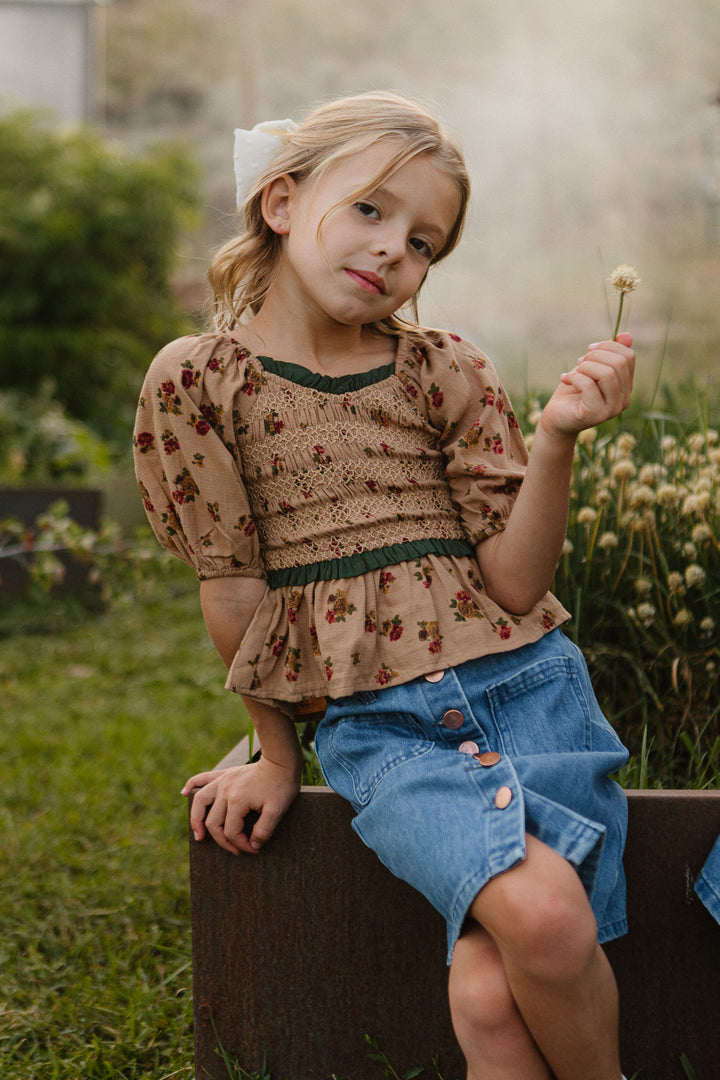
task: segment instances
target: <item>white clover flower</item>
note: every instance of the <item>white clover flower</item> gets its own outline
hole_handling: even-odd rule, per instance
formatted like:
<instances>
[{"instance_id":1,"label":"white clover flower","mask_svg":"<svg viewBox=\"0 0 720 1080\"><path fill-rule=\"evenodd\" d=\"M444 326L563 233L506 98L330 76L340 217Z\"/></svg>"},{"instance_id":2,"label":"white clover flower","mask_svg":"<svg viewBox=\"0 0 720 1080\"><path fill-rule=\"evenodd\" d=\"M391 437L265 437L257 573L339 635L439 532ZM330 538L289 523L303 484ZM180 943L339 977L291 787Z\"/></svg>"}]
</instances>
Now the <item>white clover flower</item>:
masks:
<instances>
[{"instance_id":1,"label":"white clover flower","mask_svg":"<svg viewBox=\"0 0 720 1080\"><path fill-rule=\"evenodd\" d=\"M706 523L701 523L694 526L691 533L692 541L696 544L701 544L706 543L712 539L712 531Z\"/></svg>"},{"instance_id":2,"label":"white clover flower","mask_svg":"<svg viewBox=\"0 0 720 1080\"><path fill-rule=\"evenodd\" d=\"M689 542L684 543L681 550L684 557L690 560L694 560L697 556L697 549L695 543Z\"/></svg>"},{"instance_id":3,"label":"white clover flower","mask_svg":"<svg viewBox=\"0 0 720 1080\"><path fill-rule=\"evenodd\" d=\"M652 580L646 577L640 577L634 581L633 586L636 592L640 596L645 596L652 592L653 586Z\"/></svg>"},{"instance_id":4,"label":"white clover flower","mask_svg":"<svg viewBox=\"0 0 720 1080\"><path fill-rule=\"evenodd\" d=\"M631 488L628 494L628 503L633 508L646 507L652 505L655 501L655 494L652 488L645 484L634 484Z\"/></svg>"},{"instance_id":5,"label":"white clover flower","mask_svg":"<svg viewBox=\"0 0 720 1080\"><path fill-rule=\"evenodd\" d=\"M657 502L661 507L668 508L672 508L678 505L679 499L679 492L676 486L671 484L663 484L658 489L656 495Z\"/></svg>"},{"instance_id":6,"label":"white clover flower","mask_svg":"<svg viewBox=\"0 0 720 1080\"><path fill-rule=\"evenodd\" d=\"M700 628L703 633L707 635L711 635L715 628L715 621L712 617L706 616L708 617L703 618L700 624Z\"/></svg>"},{"instance_id":7,"label":"white clover flower","mask_svg":"<svg viewBox=\"0 0 720 1080\"><path fill-rule=\"evenodd\" d=\"M702 493L711 492L713 487L713 476L704 470L703 472L696 481L694 486L697 493Z\"/></svg>"},{"instance_id":8,"label":"white clover flower","mask_svg":"<svg viewBox=\"0 0 720 1080\"><path fill-rule=\"evenodd\" d=\"M697 564L691 564L686 567L684 575L688 587L699 587L704 584L706 577L704 569Z\"/></svg>"},{"instance_id":9,"label":"white clover flower","mask_svg":"<svg viewBox=\"0 0 720 1080\"><path fill-rule=\"evenodd\" d=\"M611 492L606 488L602 487L597 489L595 496L595 501L598 506L602 508L612 501L612 497Z\"/></svg>"},{"instance_id":10,"label":"white clover flower","mask_svg":"<svg viewBox=\"0 0 720 1080\"><path fill-rule=\"evenodd\" d=\"M619 293L619 302L617 315L613 331L613 340L617 340L618 332L620 327L625 297L627 294L632 292L640 282L640 278L636 269L628 264L621 264L614 270L610 276L609 281Z\"/></svg>"},{"instance_id":11,"label":"white clover flower","mask_svg":"<svg viewBox=\"0 0 720 1080\"><path fill-rule=\"evenodd\" d=\"M684 595L686 590L685 591L684 577L677 571L673 571L668 574L667 583L670 594Z\"/></svg>"},{"instance_id":12,"label":"white clover flower","mask_svg":"<svg viewBox=\"0 0 720 1080\"><path fill-rule=\"evenodd\" d=\"M693 621L693 614L686 608L682 608L675 616L672 623L677 627L683 629L689 627Z\"/></svg>"},{"instance_id":13,"label":"white clover flower","mask_svg":"<svg viewBox=\"0 0 720 1080\"><path fill-rule=\"evenodd\" d=\"M597 438L597 428L587 428L579 432L577 436L577 441L582 445L591 446Z\"/></svg>"},{"instance_id":14,"label":"white clover flower","mask_svg":"<svg viewBox=\"0 0 720 1080\"><path fill-rule=\"evenodd\" d=\"M705 446L705 439L704 435L700 433L697 433L690 436L687 441L687 445L690 451L696 454L698 454L702 452Z\"/></svg>"},{"instance_id":15,"label":"white clover flower","mask_svg":"<svg viewBox=\"0 0 720 1080\"><path fill-rule=\"evenodd\" d=\"M711 676L715 676L714 675L717 669L717 664L711 660L706 663L705 668L706 672Z\"/></svg>"},{"instance_id":16,"label":"white clover flower","mask_svg":"<svg viewBox=\"0 0 720 1080\"><path fill-rule=\"evenodd\" d=\"M683 499L682 508L682 513L687 516L700 513L706 507L703 498L704 493L692 492Z\"/></svg>"},{"instance_id":17,"label":"white clover flower","mask_svg":"<svg viewBox=\"0 0 720 1080\"><path fill-rule=\"evenodd\" d=\"M528 451L532 448L532 446L534 439L534 432L530 432L524 436L524 440Z\"/></svg>"},{"instance_id":18,"label":"white clover flower","mask_svg":"<svg viewBox=\"0 0 720 1080\"><path fill-rule=\"evenodd\" d=\"M542 415L542 411L539 407L534 409L529 413L528 418L529 423L535 428L539 422Z\"/></svg>"},{"instance_id":19,"label":"white clover flower","mask_svg":"<svg viewBox=\"0 0 720 1080\"><path fill-rule=\"evenodd\" d=\"M656 526L656 521L654 513L650 510L646 510L641 514L631 517L629 522L631 531L636 532L650 532L654 530Z\"/></svg>"},{"instance_id":20,"label":"white clover flower","mask_svg":"<svg viewBox=\"0 0 720 1080\"><path fill-rule=\"evenodd\" d=\"M638 478L640 483L651 485L655 483L659 477L662 468L657 464L651 463L647 463L639 470Z\"/></svg>"},{"instance_id":21,"label":"white clover flower","mask_svg":"<svg viewBox=\"0 0 720 1080\"><path fill-rule=\"evenodd\" d=\"M577 518L578 524L591 525L596 521L598 514L597 510L589 506L583 506L578 512Z\"/></svg>"},{"instance_id":22,"label":"white clover flower","mask_svg":"<svg viewBox=\"0 0 720 1080\"><path fill-rule=\"evenodd\" d=\"M615 289L624 294L631 292L641 283L638 271L632 266L627 264L619 264L613 271L608 279Z\"/></svg>"},{"instance_id":23,"label":"white clover flower","mask_svg":"<svg viewBox=\"0 0 720 1080\"><path fill-rule=\"evenodd\" d=\"M604 551L608 551L617 547L619 542L618 536L613 532L607 531L601 535L598 541L598 546Z\"/></svg>"},{"instance_id":24,"label":"white clover flower","mask_svg":"<svg viewBox=\"0 0 720 1080\"><path fill-rule=\"evenodd\" d=\"M619 481L625 481L634 477L637 471L633 463L627 458L622 458L613 464L611 470L611 474L613 478Z\"/></svg>"},{"instance_id":25,"label":"white clover flower","mask_svg":"<svg viewBox=\"0 0 720 1080\"><path fill-rule=\"evenodd\" d=\"M567 555L571 554L574 550L574 546L570 540L566 537L563 543L561 551L561 555Z\"/></svg>"},{"instance_id":26,"label":"white clover flower","mask_svg":"<svg viewBox=\"0 0 720 1080\"><path fill-rule=\"evenodd\" d=\"M637 617L644 627L649 627L654 621L656 610L653 604L645 602L638 605L637 610Z\"/></svg>"},{"instance_id":27,"label":"white clover flower","mask_svg":"<svg viewBox=\"0 0 720 1080\"><path fill-rule=\"evenodd\" d=\"M636 445L636 439L632 434L626 432L619 435L615 441L614 445L617 455L624 457L629 456Z\"/></svg>"},{"instance_id":28,"label":"white clover flower","mask_svg":"<svg viewBox=\"0 0 720 1080\"><path fill-rule=\"evenodd\" d=\"M674 449L677 445L677 440L675 436L667 435L663 437L661 444L662 449L664 452L668 452Z\"/></svg>"},{"instance_id":29,"label":"white clover flower","mask_svg":"<svg viewBox=\"0 0 720 1080\"><path fill-rule=\"evenodd\" d=\"M708 429L706 436L707 441L708 445L715 445L718 441L719 436L717 430L713 429Z\"/></svg>"}]
</instances>

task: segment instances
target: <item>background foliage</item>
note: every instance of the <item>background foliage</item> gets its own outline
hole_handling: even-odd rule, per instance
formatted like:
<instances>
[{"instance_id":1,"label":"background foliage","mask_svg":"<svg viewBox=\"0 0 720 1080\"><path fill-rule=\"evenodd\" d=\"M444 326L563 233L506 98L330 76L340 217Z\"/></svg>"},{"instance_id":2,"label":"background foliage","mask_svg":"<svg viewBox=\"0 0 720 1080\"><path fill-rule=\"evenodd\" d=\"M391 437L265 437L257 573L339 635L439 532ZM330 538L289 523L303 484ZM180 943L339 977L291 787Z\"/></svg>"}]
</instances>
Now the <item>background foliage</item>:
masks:
<instances>
[{"instance_id":1,"label":"background foliage","mask_svg":"<svg viewBox=\"0 0 720 1080\"><path fill-rule=\"evenodd\" d=\"M105 437L126 439L136 403L138 387L152 353L186 327L171 290L171 273L183 229L191 223L197 204L197 171L188 154L178 146L147 152L141 157L119 149L91 131L52 131L33 114L17 113L0 118L0 391L10 389L34 397L42 380L70 417L87 422Z\"/></svg>"}]
</instances>

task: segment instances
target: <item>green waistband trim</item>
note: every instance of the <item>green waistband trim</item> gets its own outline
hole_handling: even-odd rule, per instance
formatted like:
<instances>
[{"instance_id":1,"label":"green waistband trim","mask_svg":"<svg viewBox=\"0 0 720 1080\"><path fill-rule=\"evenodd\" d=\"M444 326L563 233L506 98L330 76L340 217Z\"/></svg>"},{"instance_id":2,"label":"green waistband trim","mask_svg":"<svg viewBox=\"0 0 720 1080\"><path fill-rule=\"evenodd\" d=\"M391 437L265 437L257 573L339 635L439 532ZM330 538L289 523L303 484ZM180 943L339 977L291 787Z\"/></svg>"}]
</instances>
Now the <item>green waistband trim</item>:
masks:
<instances>
[{"instance_id":1,"label":"green waistband trim","mask_svg":"<svg viewBox=\"0 0 720 1080\"><path fill-rule=\"evenodd\" d=\"M339 394L360 390L368 386L384 381L394 374L395 362L367 371L338 377L334 377L314 372L302 366L293 363L276 361L270 357L258 355L257 359L261 362L265 370L299 385L317 390L324 393Z\"/></svg>"},{"instance_id":2,"label":"green waistband trim","mask_svg":"<svg viewBox=\"0 0 720 1080\"><path fill-rule=\"evenodd\" d=\"M467 556L475 553L472 545L467 540L438 538L403 542L332 560L328 560L300 566L267 571L267 582L270 589L286 586L305 585L315 581L337 580L358 576L364 573L418 558L428 554L455 556Z\"/></svg>"}]
</instances>

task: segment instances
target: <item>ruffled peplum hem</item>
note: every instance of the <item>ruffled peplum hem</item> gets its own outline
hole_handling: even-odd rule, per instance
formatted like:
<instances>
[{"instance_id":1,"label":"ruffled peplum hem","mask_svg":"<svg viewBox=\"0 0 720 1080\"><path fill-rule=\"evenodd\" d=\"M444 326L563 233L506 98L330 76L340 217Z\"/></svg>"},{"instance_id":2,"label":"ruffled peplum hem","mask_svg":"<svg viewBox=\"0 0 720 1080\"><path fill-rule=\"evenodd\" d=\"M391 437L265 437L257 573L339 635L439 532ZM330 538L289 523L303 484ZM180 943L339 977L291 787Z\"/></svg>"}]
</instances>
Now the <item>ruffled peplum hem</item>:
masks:
<instances>
[{"instance_id":1,"label":"ruffled peplum hem","mask_svg":"<svg viewBox=\"0 0 720 1080\"><path fill-rule=\"evenodd\" d=\"M496 605L485 593L474 558L429 554L349 578L269 589L257 609L229 673L227 687L235 692L269 701L290 714L294 704L317 698L336 697L409 681L419 676L485 654L503 651L537 639L570 617L550 592L526 616L512 616Z\"/></svg>"}]
</instances>

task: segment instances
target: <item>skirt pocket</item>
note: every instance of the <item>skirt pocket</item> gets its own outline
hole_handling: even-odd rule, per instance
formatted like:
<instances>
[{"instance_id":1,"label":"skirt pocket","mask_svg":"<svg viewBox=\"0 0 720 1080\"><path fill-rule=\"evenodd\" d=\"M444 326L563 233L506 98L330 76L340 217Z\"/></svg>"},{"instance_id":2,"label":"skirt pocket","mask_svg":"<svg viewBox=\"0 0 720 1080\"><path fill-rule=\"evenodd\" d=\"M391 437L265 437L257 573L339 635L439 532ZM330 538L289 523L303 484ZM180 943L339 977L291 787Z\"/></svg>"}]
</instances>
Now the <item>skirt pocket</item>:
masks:
<instances>
[{"instance_id":1,"label":"skirt pocket","mask_svg":"<svg viewBox=\"0 0 720 1080\"><path fill-rule=\"evenodd\" d=\"M421 727L410 714L396 713L357 719L352 716L342 716L329 722L323 721L318 728L315 745L322 769L329 786L359 809L367 805L381 780L392 770L404 762L428 753L433 749L433 743L427 739Z\"/></svg>"},{"instance_id":2,"label":"skirt pocket","mask_svg":"<svg viewBox=\"0 0 720 1080\"><path fill-rule=\"evenodd\" d=\"M604 721L593 695L590 703L575 658L569 656L554 656L532 664L502 681L487 688L486 695L495 726L507 752L525 756L553 752L569 753L592 749L593 711Z\"/></svg>"}]
</instances>

